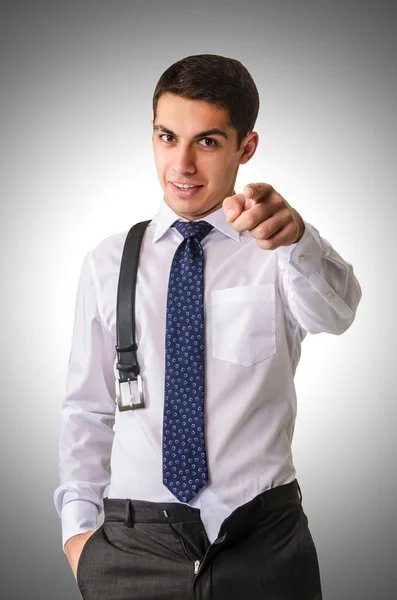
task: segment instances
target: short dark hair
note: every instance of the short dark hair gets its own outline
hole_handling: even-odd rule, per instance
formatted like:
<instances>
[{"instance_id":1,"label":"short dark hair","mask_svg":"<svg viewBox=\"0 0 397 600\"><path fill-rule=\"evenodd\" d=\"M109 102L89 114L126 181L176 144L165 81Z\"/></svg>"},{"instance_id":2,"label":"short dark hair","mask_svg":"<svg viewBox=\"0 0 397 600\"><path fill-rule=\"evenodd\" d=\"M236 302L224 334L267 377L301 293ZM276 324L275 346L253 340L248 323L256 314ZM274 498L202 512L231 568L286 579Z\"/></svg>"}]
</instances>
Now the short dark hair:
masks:
<instances>
[{"instance_id":1,"label":"short dark hair","mask_svg":"<svg viewBox=\"0 0 397 600\"><path fill-rule=\"evenodd\" d=\"M164 94L168 92L190 99L207 101L227 110L229 115L229 126L233 126L237 132L237 149L239 148L243 137L253 130L259 110L259 96L257 88L253 79L246 67L238 60L217 55L209 54L201 54L186 57L171 65L161 76L156 86L153 97L153 118L155 119L158 100Z\"/></svg>"}]
</instances>

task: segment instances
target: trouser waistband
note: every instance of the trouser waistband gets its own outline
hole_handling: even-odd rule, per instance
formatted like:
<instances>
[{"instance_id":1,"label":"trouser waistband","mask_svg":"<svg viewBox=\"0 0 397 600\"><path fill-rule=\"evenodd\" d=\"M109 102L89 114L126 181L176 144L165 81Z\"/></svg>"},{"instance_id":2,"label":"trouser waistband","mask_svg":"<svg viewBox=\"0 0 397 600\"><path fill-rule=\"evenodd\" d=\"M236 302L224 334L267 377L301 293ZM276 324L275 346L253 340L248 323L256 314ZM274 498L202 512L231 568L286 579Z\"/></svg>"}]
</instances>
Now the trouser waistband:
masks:
<instances>
[{"instance_id":1,"label":"trouser waistband","mask_svg":"<svg viewBox=\"0 0 397 600\"><path fill-rule=\"evenodd\" d=\"M200 509L192 507L187 504L179 502L157 502L129 499L109 498L103 498L104 506L104 521L122 521L127 526L132 527L134 522L143 523L159 523L189 521L200 521ZM246 526L253 524L268 511L284 509L301 504L302 496L297 479L289 483L268 489L258 495L248 502L236 508L224 521L220 530L219 535L232 526L235 520L239 521L243 520Z\"/></svg>"}]
</instances>

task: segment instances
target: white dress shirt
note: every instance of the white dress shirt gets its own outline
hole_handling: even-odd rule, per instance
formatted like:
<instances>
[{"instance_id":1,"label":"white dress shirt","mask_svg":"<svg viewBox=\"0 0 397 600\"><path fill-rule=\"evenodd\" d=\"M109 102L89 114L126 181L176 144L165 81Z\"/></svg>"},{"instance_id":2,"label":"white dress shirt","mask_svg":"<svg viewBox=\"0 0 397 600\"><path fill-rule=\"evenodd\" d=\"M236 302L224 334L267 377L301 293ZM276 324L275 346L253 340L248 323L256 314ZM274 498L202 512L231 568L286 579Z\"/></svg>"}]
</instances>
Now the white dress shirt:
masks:
<instances>
[{"instance_id":1,"label":"white dress shirt","mask_svg":"<svg viewBox=\"0 0 397 600\"><path fill-rule=\"evenodd\" d=\"M301 351L301 343L308 332L342 334L352 324L362 293L351 264L345 261L319 233L316 228L305 221L305 232L297 243L274 250L262 250L248 231L237 233L221 208L203 218L214 227L202 242L204 256L205 380L205 431L209 481L188 505L198 508L210 542L216 539L222 521L236 508L265 490L291 482L296 477L291 449L297 407L294 378ZM174 254L184 237L171 225L178 219L184 220L161 199L159 212L147 227L142 243L137 279L136 300L136 329L137 353L146 404L145 408L120 412L115 403L115 379L120 376L116 368L116 302L121 255L128 230L108 237L87 253L83 261L78 285L72 341L67 373L66 394L62 402L59 447L60 483L54 494L54 502L62 523L62 547L71 536L97 527L97 516L102 511L105 488L109 485L107 497L139 499L157 502L179 502L162 483L162 438L165 370L165 323L169 272ZM122 384L123 403L128 403L128 384Z\"/></svg>"}]
</instances>

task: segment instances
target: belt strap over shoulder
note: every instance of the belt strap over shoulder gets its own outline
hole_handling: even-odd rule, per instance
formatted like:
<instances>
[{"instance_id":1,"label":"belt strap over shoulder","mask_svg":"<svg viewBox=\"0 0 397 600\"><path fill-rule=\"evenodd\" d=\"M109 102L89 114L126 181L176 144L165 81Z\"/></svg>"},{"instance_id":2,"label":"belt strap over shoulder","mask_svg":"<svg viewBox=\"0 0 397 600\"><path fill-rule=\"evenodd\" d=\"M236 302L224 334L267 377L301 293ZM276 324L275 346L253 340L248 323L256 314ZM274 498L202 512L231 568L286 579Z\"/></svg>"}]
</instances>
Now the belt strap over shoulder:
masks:
<instances>
[{"instance_id":1,"label":"belt strap over shoulder","mask_svg":"<svg viewBox=\"0 0 397 600\"><path fill-rule=\"evenodd\" d=\"M116 397L115 401L118 405L120 411L130 410L145 407L144 401L142 383L139 373L140 370L137 357L137 347L135 332L135 297L138 267L141 244L146 228L150 222L150 220L137 223L129 230L124 245L120 268L117 295L116 322L117 342L116 348L118 361L116 365L120 377L115 379ZM121 384L127 383L129 387L130 403L122 405ZM139 401L134 403L131 382L137 381Z\"/></svg>"}]
</instances>

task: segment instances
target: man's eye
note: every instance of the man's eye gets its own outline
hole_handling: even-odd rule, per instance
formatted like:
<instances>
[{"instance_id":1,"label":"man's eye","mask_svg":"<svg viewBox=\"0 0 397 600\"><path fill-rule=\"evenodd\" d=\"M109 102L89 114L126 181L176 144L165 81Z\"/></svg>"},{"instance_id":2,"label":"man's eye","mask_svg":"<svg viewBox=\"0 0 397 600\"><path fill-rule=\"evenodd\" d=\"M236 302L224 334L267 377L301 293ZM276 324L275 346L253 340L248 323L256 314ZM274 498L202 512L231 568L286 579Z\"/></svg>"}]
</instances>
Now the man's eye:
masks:
<instances>
[{"instance_id":1,"label":"man's eye","mask_svg":"<svg viewBox=\"0 0 397 600\"><path fill-rule=\"evenodd\" d=\"M205 143L200 145L203 145L208 148L212 147L217 146L217 142L211 138L204 138L199 142L209 142L209 144ZM167 143L173 142L174 138L171 134L167 134L162 134L159 136L161 140ZM163 139L166 138L168 139Z\"/></svg>"},{"instance_id":2,"label":"man's eye","mask_svg":"<svg viewBox=\"0 0 397 600\"><path fill-rule=\"evenodd\" d=\"M205 144L206 147L212 147L217 145L217 142L214 140L210 138L203 138L203 140L200 140L205 142L207 141L211 143L211 145L207 145Z\"/></svg>"},{"instance_id":3,"label":"man's eye","mask_svg":"<svg viewBox=\"0 0 397 600\"><path fill-rule=\"evenodd\" d=\"M164 140L161 138L168 137L166 138L170 138L174 139L172 138L174 137L169 134L162 134L161 136L160 134L160 139L162 139L162 141L167 141L167 142L171 140Z\"/></svg>"}]
</instances>

